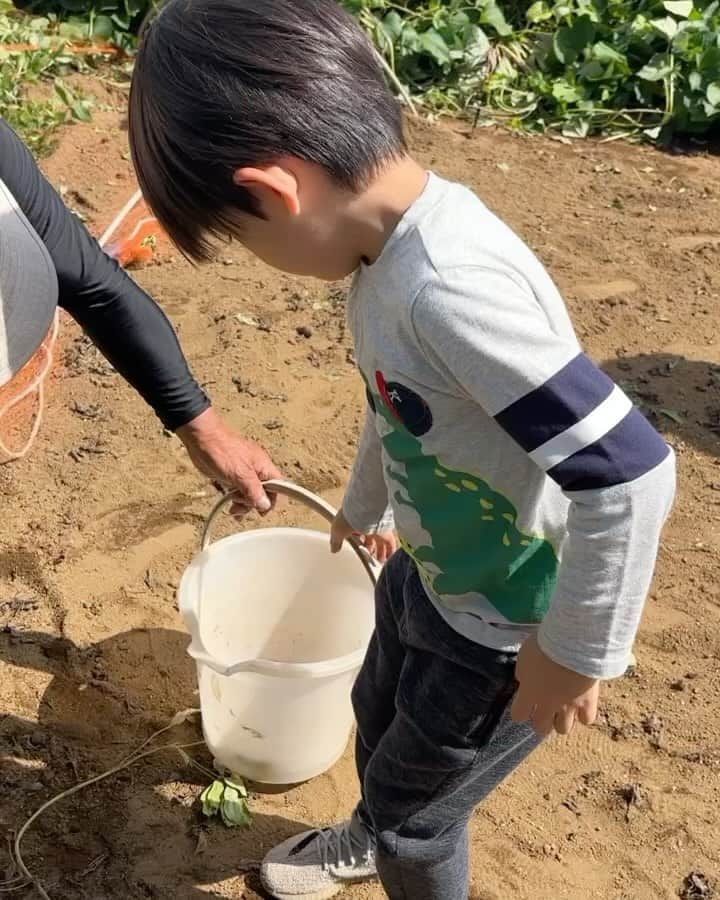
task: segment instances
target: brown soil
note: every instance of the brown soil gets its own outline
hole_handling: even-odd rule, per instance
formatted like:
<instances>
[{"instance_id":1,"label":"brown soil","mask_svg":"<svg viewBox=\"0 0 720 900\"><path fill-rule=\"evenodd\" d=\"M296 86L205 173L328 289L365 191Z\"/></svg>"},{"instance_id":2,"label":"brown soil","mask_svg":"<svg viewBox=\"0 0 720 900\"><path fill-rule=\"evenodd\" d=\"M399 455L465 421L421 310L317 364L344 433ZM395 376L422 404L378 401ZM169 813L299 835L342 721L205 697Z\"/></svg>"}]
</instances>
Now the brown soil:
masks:
<instances>
[{"instance_id":1,"label":"brown soil","mask_svg":"<svg viewBox=\"0 0 720 900\"><path fill-rule=\"evenodd\" d=\"M638 670L606 687L600 724L549 742L479 810L472 824L473 899L651 900L708 896L720 869L720 588L718 584L720 540L720 348L717 331L720 284L720 163L715 159L673 157L616 143L568 145L448 124L413 128L414 147L427 165L473 186L535 248L562 286L584 344L653 416L679 453L680 495L660 553L659 570L637 645ZM0 791L0 824L8 837L44 799L111 765L178 711L195 705L194 676L174 598L179 576L192 555L213 493L138 398L106 365L72 324L65 323L42 434L30 459L0 470L5 522L0 550ZM136 274L174 321L194 369L232 425L266 445L288 476L336 500L347 477L362 409L362 393L344 326L341 290L275 274L233 245L219 264L197 271L171 254ZM26 857L54 900L261 898L253 868L270 846L306 825L329 823L350 812L357 790L350 752L331 773L286 793L254 797L255 824L241 834L201 823L196 803L202 784L174 755L165 755L62 803L43 817L26 839ZM133 190L122 123L122 100L109 96L91 125L69 128L45 170L98 232ZM347 895L358 900L382 897L378 887L356 887ZM277 515L290 522L311 521L303 512L289 507ZM197 741L197 731L187 724L173 738ZM240 323L236 315L257 318L260 327Z\"/></svg>"}]
</instances>

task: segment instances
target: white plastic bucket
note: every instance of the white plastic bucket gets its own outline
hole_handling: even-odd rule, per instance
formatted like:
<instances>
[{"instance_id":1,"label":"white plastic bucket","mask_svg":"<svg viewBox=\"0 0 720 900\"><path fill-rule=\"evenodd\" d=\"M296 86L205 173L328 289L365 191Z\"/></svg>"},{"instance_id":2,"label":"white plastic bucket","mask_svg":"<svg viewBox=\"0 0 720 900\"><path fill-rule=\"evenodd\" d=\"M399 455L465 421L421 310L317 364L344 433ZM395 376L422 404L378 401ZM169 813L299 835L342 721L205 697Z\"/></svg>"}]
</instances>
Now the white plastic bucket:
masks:
<instances>
[{"instance_id":1,"label":"white plastic bucket","mask_svg":"<svg viewBox=\"0 0 720 900\"><path fill-rule=\"evenodd\" d=\"M374 624L374 581L376 570L366 553L348 545L337 555L330 555L327 534L306 529L272 528L231 535L209 546L208 535L215 516L229 498L223 498L209 517L201 551L186 570L179 586L179 605L192 639L189 652L197 664L204 737L217 762L234 774L263 784L291 784L307 780L329 769L345 751L353 719L349 692L362 662ZM328 517L335 512L319 498L291 485L275 482L267 485L278 492L298 496ZM357 559L360 551L365 569Z\"/></svg>"}]
</instances>

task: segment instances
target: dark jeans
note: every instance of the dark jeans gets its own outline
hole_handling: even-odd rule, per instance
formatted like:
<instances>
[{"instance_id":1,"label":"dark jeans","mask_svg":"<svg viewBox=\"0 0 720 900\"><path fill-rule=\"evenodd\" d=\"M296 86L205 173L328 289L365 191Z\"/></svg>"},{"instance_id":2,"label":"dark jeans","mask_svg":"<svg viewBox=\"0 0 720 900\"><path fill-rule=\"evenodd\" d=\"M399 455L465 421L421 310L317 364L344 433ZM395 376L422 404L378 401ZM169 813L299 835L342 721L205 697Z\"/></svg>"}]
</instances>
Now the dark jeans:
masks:
<instances>
[{"instance_id":1,"label":"dark jeans","mask_svg":"<svg viewBox=\"0 0 720 900\"><path fill-rule=\"evenodd\" d=\"M468 821L476 806L541 742L529 725L512 723L508 710L516 687L514 676L515 657L478 645L451 629L431 604L424 590L416 566L404 552L397 553L386 566L376 593L376 629L352 694L358 728L356 756L363 794L356 815L374 837L380 880L390 900L468 900Z\"/></svg>"}]
</instances>

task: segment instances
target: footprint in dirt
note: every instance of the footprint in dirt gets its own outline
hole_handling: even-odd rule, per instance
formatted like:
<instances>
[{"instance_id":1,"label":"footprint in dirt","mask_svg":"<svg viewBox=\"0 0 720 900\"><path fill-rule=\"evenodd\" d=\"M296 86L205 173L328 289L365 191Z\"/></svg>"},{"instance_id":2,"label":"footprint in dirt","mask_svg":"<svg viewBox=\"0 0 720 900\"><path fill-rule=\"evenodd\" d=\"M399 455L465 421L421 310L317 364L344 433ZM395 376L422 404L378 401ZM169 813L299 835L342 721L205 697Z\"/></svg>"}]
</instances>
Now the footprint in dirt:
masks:
<instances>
[{"instance_id":1,"label":"footprint in dirt","mask_svg":"<svg viewBox=\"0 0 720 900\"><path fill-rule=\"evenodd\" d=\"M720 246L720 234L712 233L692 233L677 235L669 240L670 249L676 252L685 252L689 251L696 252L702 249L709 248L716 248Z\"/></svg>"},{"instance_id":2,"label":"footprint in dirt","mask_svg":"<svg viewBox=\"0 0 720 900\"><path fill-rule=\"evenodd\" d=\"M108 768L129 754L154 731L166 725L176 712L196 706L194 665L186 653L188 638L183 632L160 628L134 629L82 649L66 639L39 632L15 630L7 626L0 630L0 662L16 667L12 682L18 698L31 690L39 672L53 676L41 697L37 722L0 714L0 788L3 798L0 827L9 839L35 808L60 792ZM232 831L203 823L196 800L208 779L183 764L178 754L163 753L60 803L39 820L23 842L26 859L54 900L142 900L204 900L237 895L237 876L253 868L271 847L308 826L277 815L256 815L250 830ZM197 726L185 725L160 739L163 743L199 741ZM203 747L191 750L206 766L213 764ZM256 876L250 876L248 897L259 897ZM220 885L230 878L229 894ZM23 680L23 672L33 671L32 677ZM0 852L0 872L6 866Z\"/></svg>"}]
</instances>

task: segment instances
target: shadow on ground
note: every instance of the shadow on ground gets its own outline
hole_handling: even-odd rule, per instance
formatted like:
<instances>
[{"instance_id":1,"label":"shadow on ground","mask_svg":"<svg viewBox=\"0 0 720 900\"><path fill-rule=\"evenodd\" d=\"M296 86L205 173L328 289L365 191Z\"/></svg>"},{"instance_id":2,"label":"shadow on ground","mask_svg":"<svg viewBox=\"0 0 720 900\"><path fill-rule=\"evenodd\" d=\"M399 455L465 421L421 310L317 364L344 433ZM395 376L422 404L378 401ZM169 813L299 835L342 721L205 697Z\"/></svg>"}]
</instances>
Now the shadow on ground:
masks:
<instances>
[{"instance_id":1,"label":"shadow on ground","mask_svg":"<svg viewBox=\"0 0 720 900\"><path fill-rule=\"evenodd\" d=\"M209 781L203 774L185 765L177 751L166 751L53 807L29 833L24 846L26 860L55 900L132 900L144 898L196 900L237 895L212 893L212 886L253 869L272 846L307 827L281 816L256 815L250 830L231 831L203 820L196 801L201 787ZM120 761L154 731L166 725L176 712L196 706L194 665L186 654L187 634L169 629L136 629L81 649L67 639L7 626L0 631L0 660L21 670L36 670L53 676L40 700L37 723L0 714L0 789L3 795L0 823L8 838L45 800ZM188 723L162 736L161 743L192 743L201 739L197 725ZM213 763L203 746L188 751L210 769ZM256 877L249 876L247 896L263 896Z\"/></svg>"},{"instance_id":2,"label":"shadow on ground","mask_svg":"<svg viewBox=\"0 0 720 900\"><path fill-rule=\"evenodd\" d=\"M688 445L702 452L720 458L720 364L669 354L645 354L615 359L602 364L602 368L619 384L624 388L634 401L662 432L674 435Z\"/></svg>"}]
</instances>

